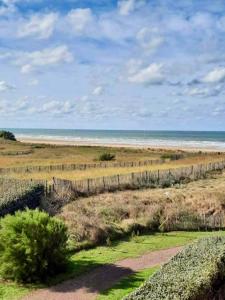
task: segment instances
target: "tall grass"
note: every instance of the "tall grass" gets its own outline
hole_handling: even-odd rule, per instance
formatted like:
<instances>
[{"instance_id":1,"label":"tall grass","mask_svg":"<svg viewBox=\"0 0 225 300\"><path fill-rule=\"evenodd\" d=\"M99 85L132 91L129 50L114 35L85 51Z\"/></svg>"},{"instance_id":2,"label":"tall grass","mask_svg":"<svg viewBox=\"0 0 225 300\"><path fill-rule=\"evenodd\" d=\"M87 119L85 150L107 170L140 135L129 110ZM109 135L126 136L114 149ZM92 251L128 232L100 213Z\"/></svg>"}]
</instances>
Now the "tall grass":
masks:
<instances>
[{"instance_id":1,"label":"tall grass","mask_svg":"<svg viewBox=\"0 0 225 300\"><path fill-rule=\"evenodd\" d=\"M219 228L225 227L225 175L214 174L212 178L202 180L165 189L149 189L134 191L126 191L113 193L103 194L77 200L65 206L60 214L68 226L71 236L76 244L82 243L95 244L104 242L108 239L112 240L127 234L136 234L148 231L167 231L180 229L185 230L193 230Z\"/></svg>"}]
</instances>

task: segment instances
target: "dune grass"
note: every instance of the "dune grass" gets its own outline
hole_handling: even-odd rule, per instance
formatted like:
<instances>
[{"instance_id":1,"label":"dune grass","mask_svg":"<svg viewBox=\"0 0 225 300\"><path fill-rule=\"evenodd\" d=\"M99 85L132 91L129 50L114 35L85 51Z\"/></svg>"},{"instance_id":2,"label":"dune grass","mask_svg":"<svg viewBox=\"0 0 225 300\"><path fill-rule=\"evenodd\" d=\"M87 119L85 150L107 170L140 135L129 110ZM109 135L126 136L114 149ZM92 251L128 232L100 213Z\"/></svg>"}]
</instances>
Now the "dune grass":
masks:
<instances>
[{"instance_id":1,"label":"dune grass","mask_svg":"<svg viewBox=\"0 0 225 300\"><path fill-rule=\"evenodd\" d=\"M202 164L210 162L217 161L223 157L214 154L214 155L205 156L203 155L181 159L176 161L167 162L162 164L156 164L138 167L119 167L97 168L83 170L65 171L46 171L42 172L22 173L12 173L6 176L21 179L26 179L47 180L52 180L53 177L64 179L73 180L80 180L90 178L94 178L99 177L116 175L121 174L126 174L134 172L141 172L150 170L154 171L155 170L162 170L189 166L195 164ZM140 154L139 159L140 160L144 159Z\"/></svg>"},{"instance_id":2,"label":"dune grass","mask_svg":"<svg viewBox=\"0 0 225 300\"><path fill-rule=\"evenodd\" d=\"M105 291L101 293L101 295L97 297L97 300L120 300L125 296L132 292L147 280L154 272L158 270L159 267L153 267L151 268L145 269L141 271L135 273L123 279L118 283L108 290Z\"/></svg>"},{"instance_id":3,"label":"dune grass","mask_svg":"<svg viewBox=\"0 0 225 300\"><path fill-rule=\"evenodd\" d=\"M2 141L0 139L0 164L1 168L8 167L30 166L35 165L45 165L68 164L72 163L76 164L85 163L92 163L103 153L107 152L115 155L117 161L135 161L152 159L156 159L160 157L162 151L158 150L144 149L122 148L117 147L85 146L63 146L57 145L35 144L28 144L26 143ZM25 153L21 155L16 153L22 151Z\"/></svg>"},{"instance_id":4,"label":"dune grass","mask_svg":"<svg viewBox=\"0 0 225 300\"><path fill-rule=\"evenodd\" d=\"M113 193L106 193L76 200L64 206L59 213L59 217L62 218L68 227L71 237L74 242L74 247L79 247L84 244L93 245L97 245L108 239L113 240L120 238L123 236L138 232L140 233L159 230L168 231L183 229L186 230L197 230L200 228L215 228L214 220L221 216L221 220L220 227L224 226L223 220L223 216L225 201L224 197L225 191L225 171L222 174L218 173L209 176L208 178L168 188L143 189L132 191L120 191ZM204 214L207 217L203 218Z\"/></svg>"}]
</instances>

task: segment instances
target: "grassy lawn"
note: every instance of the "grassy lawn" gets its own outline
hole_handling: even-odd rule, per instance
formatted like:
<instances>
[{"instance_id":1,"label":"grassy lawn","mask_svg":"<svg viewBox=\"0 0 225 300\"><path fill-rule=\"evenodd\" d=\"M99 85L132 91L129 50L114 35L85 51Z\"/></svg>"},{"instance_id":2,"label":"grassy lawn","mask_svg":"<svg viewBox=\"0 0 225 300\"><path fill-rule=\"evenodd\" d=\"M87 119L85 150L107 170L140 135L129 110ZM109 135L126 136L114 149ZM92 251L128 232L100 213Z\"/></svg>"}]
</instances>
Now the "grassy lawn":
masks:
<instances>
[{"instance_id":1,"label":"grassy lawn","mask_svg":"<svg viewBox=\"0 0 225 300\"><path fill-rule=\"evenodd\" d=\"M153 268L146 269L131 275L123 279L118 283L110 289L102 293L101 294L97 299L98 300L120 300L125 296L129 294L137 288L142 284L157 270L158 270L158 267L151 267Z\"/></svg>"},{"instance_id":2,"label":"grassy lawn","mask_svg":"<svg viewBox=\"0 0 225 300\"><path fill-rule=\"evenodd\" d=\"M159 233L152 235L147 235L137 236L129 239L125 239L121 241L114 242L111 246L99 246L93 249L83 250L71 256L70 261L70 265L67 273L61 275L54 278L53 282L57 282L73 277L77 276L94 268L108 263L113 263L120 260L127 258L137 257L143 254L148 252L180 246L185 245L191 242L196 239L200 238L213 236L218 235L225 235L225 231L218 231L216 232L181 232Z\"/></svg>"},{"instance_id":3,"label":"grassy lawn","mask_svg":"<svg viewBox=\"0 0 225 300\"><path fill-rule=\"evenodd\" d=\"M146 235L134 237L113 243L111 247L103 246L88 250L83 250L71 256L69 267L67 272L56 277L51 280L50 285L74 277L78 276L100 265L108 263L113 263L119 260L130 257L136 257L145 253L149 252L188 244L194 240L200 238L218 235L225 235L225 231L220 231L216 232L174 232L163 234L158 233L153 235ZM23 295L28 294L32 287L28 286L22 286L15 284L3 282L0 282L0 300L9 300L20 299Z\"/></svg>"}]
</instances>

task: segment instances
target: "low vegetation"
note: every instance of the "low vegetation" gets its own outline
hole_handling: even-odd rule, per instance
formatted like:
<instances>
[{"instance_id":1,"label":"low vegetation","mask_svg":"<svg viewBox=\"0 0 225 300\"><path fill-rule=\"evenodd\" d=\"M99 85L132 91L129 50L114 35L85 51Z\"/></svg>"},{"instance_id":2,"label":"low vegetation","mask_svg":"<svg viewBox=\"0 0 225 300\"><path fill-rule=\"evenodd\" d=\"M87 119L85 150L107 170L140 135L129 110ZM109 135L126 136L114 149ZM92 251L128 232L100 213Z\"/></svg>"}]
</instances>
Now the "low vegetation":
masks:
<instances>
[{"instance_id":1,"label":"low vegetation","mask_svg":"<svg viewBox=\"0 0 225 300\"><path fill-rule=\"evenodd\" d=\"M211 162L222 161L223 157L217 154L213 154L208 156L189 156L179 160L171 161L159 164L149 164L140 166L118 167L108 167L104 168L100 167L90 169L80 170L63 170L54 170L33 172L19 173L11 173L6 176L9 178L26 179L45 180L52 180L53 177L62 179L75 180L82 180L84 179L110 176L128 174L140 172L150 171L165 170L182 167L189 167L195 164L206 164ZM142 156L140 156L138 161L142 160Z\"/></svg>"},{"instance_id":2,"label":"low vegetation","mask_svg":"<svg viewBox=\"0 0 225 300\"><path fill-rule=\"evenodd\" d=\"M33 144L17 142L12 142L8 140L4 140L0 138L0 164L1 168L9 167L30 166L40 166L66 164L78 164L93 163L103 153L110 153L116 156L116 162L133 161L157 159L164 153L164 150L142 149L111 147L102 147L98 146L94 147L86 146L67 146L57 145L37 144Z\"/></svg>"},{"instance_id":3,"label":"low vegetation","mask_svg":"<svg viewBox=\"0 0 225 300\"><path fill-rule=\"evenodd\" d=\"M22 282L34 282L45 281L49 276L53 276L65 270L67 262L67 240L68 236L66 227L63 222L55 218L50 217L47 213L41 212L37 210L27 210L23 212L18 212L13 216L9 215L0 220L0 274L2 278Z\"/></svg>"},{"instance_id":4,"label":"low vegetation","mask_svg":"<svg viewBox=\"0 0 225 300\"><path fill-rule=\"evenodd\" d=\"M161 159L166 159L170 160L174 161L172 160L177 160L185 158L185 155L181 153L163 153L165 154L161 155Z\"/></svg>"},{"instance_id":5,"label":"low vegetation","mask_svg":"<svg viewBox=\"0 0 225 300\"><path fill-rule=\"evenodd\" d=\"M158 267L153 267L151 268L142 270L122 279L122 280L110 289L102 293L101 294L97 299L98 300L121 300L122 298L123 297L127 295L140 286L148 278L153 275L153 274L157 269L158 271Z\"/></svg>"},{"instance_id":6,"label":"low vegetation","mask_svg":"<svg viewBox=\"0 0 225 300\"><path fill-rule=\"evenodd\" d=\"M31 208L35 208L39 206L42 197L44 193L44 186L37 184L29 183L13 180L8 180L0 179L0 217L10 213L14 213L15 211L25 209L26 207Z\"/></svg>"},{"instance_id":7,"label":"low vegetation","mask_svg":"<svg viewBox=\"0 0 225 300\"><path fill-rule=\"evenodd\" d=\"M4 131L0 131L0 139L8 140L12 141L16 141L15 135L11 132L7 131L6 131L2 130Z\"/></svg>"},{"instance_id":8,"label":"low vegetation","mask_svg":"<svg viewBox=\"0 0 225 300\"><path fill-rule=\"evenodd\" d=\"M70 278L78 276L90 271L95 268L104 264L109 264L125 258L137 257L147 252L149 252L188 244L194 240L200 238L214 236L225 236L224 230L219 232L183 232L159 233L152 235L133 236L133 237L124 239L116 242L112 242L110 247L108 246L100 246L93 249L80 251L70 256L69 261L69 266L66 272L51 278L49 284L54 284ZM21 296L28 293L32 289L38 288L40 285L23 285L9 281L0 280L0 299L5 300L20 299Z\"/></svg>"},{"instance_id":9,"label":"low vegetation","mask_svg":"<svg viewBox=\"0 0 225 300\"><path fill-rule=\"evenodd\" d=\"M202 300L208 300L213 299L220 285L224 284L225 276L224 270L225 268L225 238L217 237L200 240L199 242L189 246L174 257L157 272L141 287L129 296L124 298L124 300L144 300L148 299L155 300L172 299L193 300L197 299Z\"/></svg>"},{"instance_id":10,"label":"low vegetation","mask_svg":"<svg viewBox=\"0 0 225 300\"><path fill-rule=\"evenodd\" d=\"M225 227L225 174L214 174L212 178L175 186L167 189L149 189L134 191L128 191L112 193L106 193L101 195L80 199L72 202L64 207L60 215L67 225L70 233L76 245L85 244L90 245L94 245L105 242L109 242L124 235L131 234L137 234L142 232L159 231L184 230L194 230L220 228Z\"/></svg>"},{"instance_id":11,"label":"low vegetation","mask_svg":"<svg viewBox=\"0 0 225 300\"><path fill-rule=\"evenodd\" d=\"M110 161L115 160L115 155L110 153L102 153L99 157L99 159L97 160L102 161Z\"/></svg>"}]
</instances>

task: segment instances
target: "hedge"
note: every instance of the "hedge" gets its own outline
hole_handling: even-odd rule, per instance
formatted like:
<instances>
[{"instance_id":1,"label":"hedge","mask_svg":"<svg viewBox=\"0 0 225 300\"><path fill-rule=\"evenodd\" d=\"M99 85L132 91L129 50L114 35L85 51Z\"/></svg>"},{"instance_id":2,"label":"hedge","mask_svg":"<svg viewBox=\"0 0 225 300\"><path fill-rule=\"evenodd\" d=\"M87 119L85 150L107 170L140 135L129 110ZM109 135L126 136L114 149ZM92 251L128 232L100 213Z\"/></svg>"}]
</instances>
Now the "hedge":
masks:
<instances>
[{"instance_id":1,"label":"hedge","mask_svg":"<svg viewBox=\"0 0 225 300\"><path fill-rule=\"evenodd\" d=\"M0 132L0 138L7 140L16 141L15 135L11 132L2 130Z\"/></svg>"},{"instance_id":2,"label":"hedge","mask_svg":"<svg viewBox=\"0 0 225 300\"><path fill-rule=\"evenodd\" d=\"M11 214L18 210L22 210L26 208L30 208L33 209L38 207L40 203L41 198L44 193L44 186L35 184L28 184L30 185L26 185L20 186L20 188L12 186L11 188L7 190L2 194L0 194L0 217L2 217L6 215L7 214Z\"/></svg>"},{"instance_id":3,"label":"hedge","mask_svg":"<svg viewBox=\"0 0 225 300\"><path fill-rule=\"evenodd\" d=\"M187 247L175 256L148 280L145 284L128 296L123 299L125 300L208 300L217 299L219 293L224 292L225 268L225 237L214 237L213 238L203 239ZM221 299L225 299L223 294Z\"/></svg>"}]
</instances>

